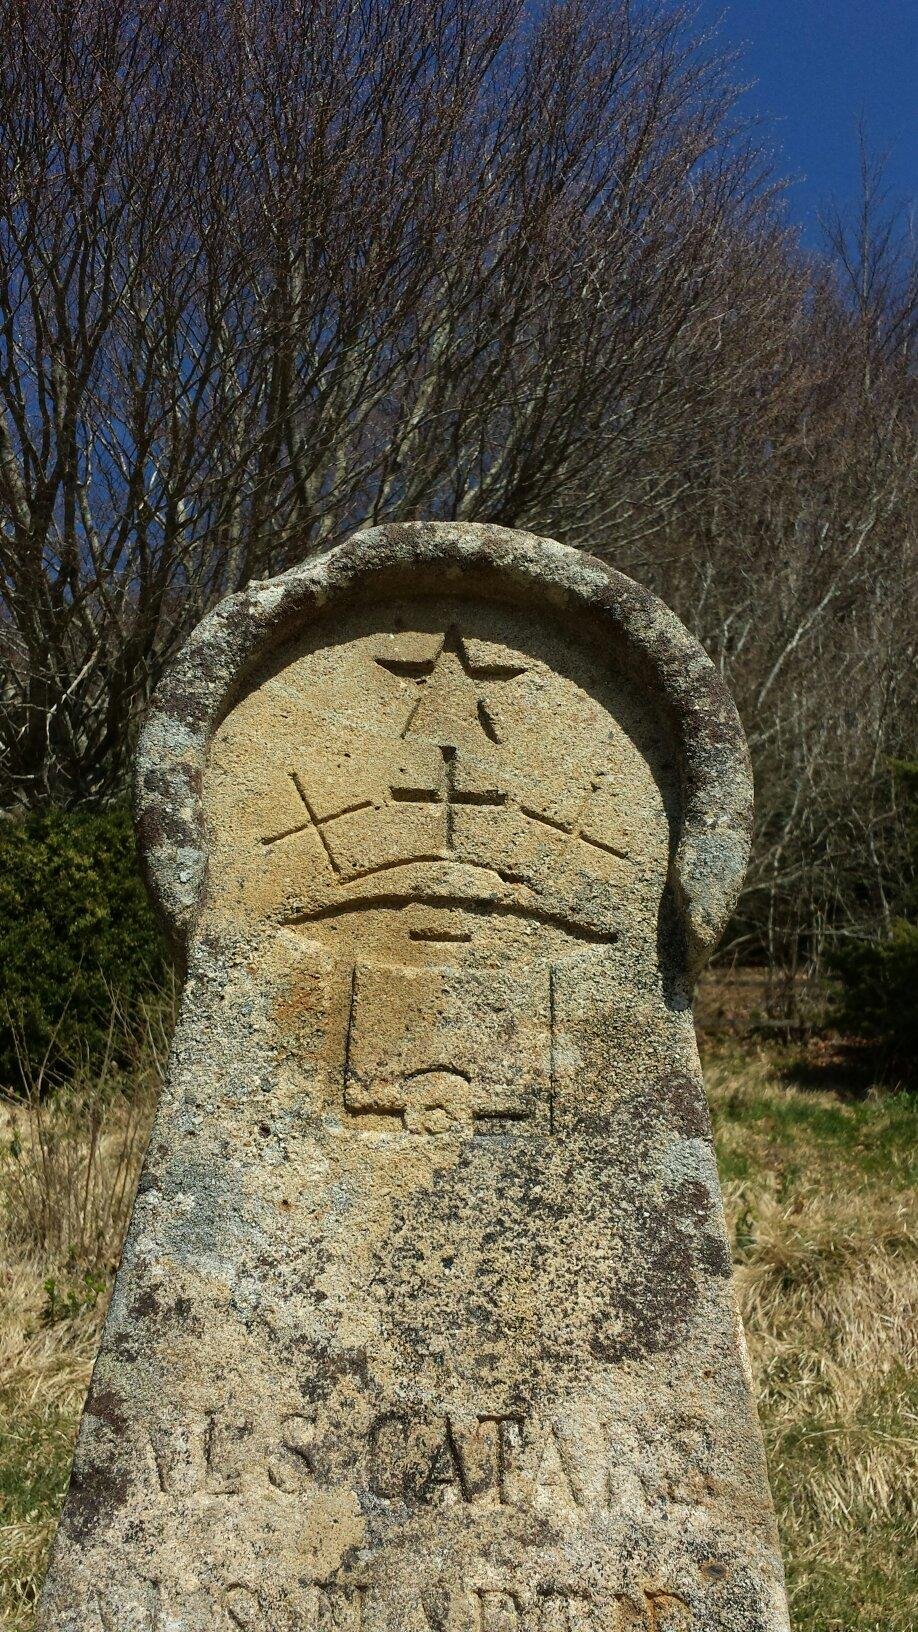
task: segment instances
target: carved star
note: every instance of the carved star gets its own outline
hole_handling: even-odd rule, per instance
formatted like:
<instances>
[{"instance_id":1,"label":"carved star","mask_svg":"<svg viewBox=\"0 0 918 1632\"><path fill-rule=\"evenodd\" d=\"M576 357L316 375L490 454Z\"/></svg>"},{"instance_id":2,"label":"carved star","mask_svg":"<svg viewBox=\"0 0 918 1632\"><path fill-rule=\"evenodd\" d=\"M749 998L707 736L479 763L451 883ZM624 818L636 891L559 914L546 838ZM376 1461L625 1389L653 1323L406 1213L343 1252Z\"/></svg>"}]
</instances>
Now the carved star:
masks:
<instances>
[{"instance_id":1,"label":"carved star","mask_svg":"<svg viewBox=\"0 0 918 1632\"><path fill-rule=\"evenodd\" d=\"M415 681L420 692L410 709L401 733L402 738L408 737L431 681L435 679L444 656L452 656L457 659L465 676L476 688L475 711L480 728L489 741L498 745L502 741L497 724L485 698L479 693L479 682L507 682L525 672L525 665L473 661L463 638L456 626L449 626L434 657L420 660L378 657L377 664L398 677Z\"/></svg>"}]
</instances>

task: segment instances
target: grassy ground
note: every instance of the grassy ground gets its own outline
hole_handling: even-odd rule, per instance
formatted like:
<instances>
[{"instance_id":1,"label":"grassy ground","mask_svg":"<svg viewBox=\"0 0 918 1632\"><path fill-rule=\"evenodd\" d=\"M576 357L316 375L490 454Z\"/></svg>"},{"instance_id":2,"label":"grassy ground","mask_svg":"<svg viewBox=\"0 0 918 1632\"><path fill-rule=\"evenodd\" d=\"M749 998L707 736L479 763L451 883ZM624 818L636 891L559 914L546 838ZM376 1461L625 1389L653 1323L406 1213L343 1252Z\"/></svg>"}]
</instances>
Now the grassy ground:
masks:
<instances>
[{"instance_id":1,"label":"grassy ground","mask_svg":"<svg viewBox=\"0 0 918 1632\"><path fill-rule=\"evenodd\" d=\"M734 1239L734 1254L785 1556L794 1622L799 1632L912 1632L918 1602L918 1271L915 1198L918 1107L914 1097L870 1095L856 1099L796 1085L793 1056L774 1049L752 1053L732 1047L709 1051L706 1066L723 1188Z\"/></svg>"},{"instance_id":2,"label":"grassy ground","mask_svg":"<svg viewBox=\"0 0 918 1632\"><path fill-rule=\"evenodd\" d=\"M734 1042L709 1045L706 1068L747 1333L757 1380L797 1632L912 1632L918 1595L918 1478L916 1466L918 1283L914 1206L917 1108L915 1099L867 1092L851 1098L833 1086L833 1066L822 1064L822 1087L803 1086L791 1051ZM37 1589L66 1485L75 1430L88 1381L154 1092L158 1050L146 1052L129 1096L117 1080L34 1117L7 1118L0 1171L0 1624L14 1632L31 1632Z\"/></svg>"}]
</instances>

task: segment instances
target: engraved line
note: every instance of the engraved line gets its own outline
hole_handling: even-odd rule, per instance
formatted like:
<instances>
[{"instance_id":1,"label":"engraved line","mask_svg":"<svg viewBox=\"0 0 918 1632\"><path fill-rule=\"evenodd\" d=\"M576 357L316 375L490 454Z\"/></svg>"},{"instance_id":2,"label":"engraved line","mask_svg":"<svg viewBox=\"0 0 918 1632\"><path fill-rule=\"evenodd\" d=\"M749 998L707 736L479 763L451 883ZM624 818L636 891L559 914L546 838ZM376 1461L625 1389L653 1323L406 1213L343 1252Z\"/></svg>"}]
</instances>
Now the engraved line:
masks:
<instances>
[{"instance_id":1,"label":"engraved line","mask_svg":"<svg viewBox=\"0 0 918 1632\"><path fill-rule=\"evenodd\" d=\"M481 1108L476 1107L473 1113L475 1121L524 1121L532 1118L532 1110L531 1106L520 1109L512 1107L496 1108L486 1106Z\"/></svg>"},{"instance_id":2,"label":"engraved line","mask_svg":"<svg viewBox=\"0 0 918 1632\"><path fill-rule=\"evenodd\" d=\"M478 718L483 730L490 741L496 744L500 744L502 740L493 717L483 699L479 699L477 705Z\"/></svg>"},{"instance_id":3,"label":"engraved line","mask_svg":"<svg viewBox=\"0 0 918 1632\"><path fill-rule=\"evenodd\" d=\"M391 659L376 657L375 662L381 667L399 677L415 679L423 679L430 675L436 663L436 658L416 660L406 659Z\"/></svg>"},{"instance_id":4,"label":"engraved line","mask_svg":"<svg viewBox=\"0 0 918 1632\"><path fill-rule=\"evenodd\" d=\"M352 1077L351 1066L351 1047L356 1008L358 987L358 969L355 963L351 971L350 991L345 1039L343 1101L344 1111L348 1112L347 1097L347 1090Z\"/></svg>"},{"instance_id":5,"label":"engraved line","mask_svg":"<svg viewBox=\"0 0 918 1632\"><path fill-rule=\"evenodd\" d=\"M305 799L299 781L295 772L288 772L301 801L305 806L310 820L273 836L263 837L261 842L265 845L271 844L295 835L305 830L311 825L315 825L308 803Z\"/></svg>"},{"instance_id":6,"label":"engraved line","mask_svg":"<svg viewBox=\"0 0 918 1632\"><path fill-rule=\"evenodd\" d=\"M571 828L572 834L579 836L584 821L589 811L590 806L603 778L604 772L602 767L600 770L593 773L588 790L584 794L578 806ZM607 750L610 743L606 742L604 746Z\"/></svg>"},{"instance_id":7,"label":"engraved line","mask_svg":"<svg viewBox=\"0 0 918 1632\"><path fill-rule=\"evenodd\" d=\"M403 739L407 737L416 716L423 700L427 681L434 671L447 644L447 635L444 634L436 653L432 659L426 664L417 689L417 696L410 710L405 724L400 734Z\"/></svg>"},{"instance_id":8,"label":"engraved line","mask_svg":"<svg viewBox=\"0 0 918 1632\"><path fill-rule=\"evenodd\" d=\"M364 800L343 808L317 820L316 825L321 826L329 825L348 815L370 808L374 808L375 804L374 800Z\"/></svg>"},{"instance_id":9,"label":"engraved line","mask_svg":"<svg viewBox=\"0 0 918 1632\"><path fill-rule=\"evenodd\" d=\"M528 807L520 806L520 813L527 818L582 843L625 860L633 861L628 852L606 842L587 837L575 826L569 825L548 817Z\"/></svg>"},{"instance_id":10,"label":"engraved line","mask_svg":"<svg viewBox=\"0 0 918 1632\"><path fill-rule=\"evenodd\" d=\"M456 748L448 745L441 745L440 749L443 760L444 770L446 821L446 844L451 851L454 847L454 831L455 823L453 806L455 797L455 774Z\"/></svg>"},{"instance_id":11,"label":"engraved line","mask_svg":"<svg viewBox=\"0 0 918 1632\"><path fill-rule=\"evenodd\" d=\"M460 1453L460 1449L451 1419L447 1416L446 1429L446 1435L453 1464L457 1472L460 1487L464 1502L469 1503L472 1499L472 1489L465 1460Z\"/></svg>"},{"instance_id":12,"label":"engraved line","mask_svg":"<svg viewBox=\"0 0 918 1632\"><path fill-rule=\"evenodd\" d=\"M568 836L572 833L572 828L563 822L553 819L530 808L520 805L520 813L530 819Z\"/></svg>"},{"instance_id":13,"label":"engraved line","mask_svg":"<svg viewBox=\"0 0 918 1632\"><path fill-rule=\"evenodd\" d=\"M355 1109L345 1104L345 1114L359 1123L369 1116L390 1118L400 1126L404 1128L404 1108L396 1109L368 1102Z\"/></svg>"},{"instance_id":14,"label":"engraved line","mask_svg":"<svg viewBox=\"0 0 918 1632\"><path fill-rule=\"evenodd\" d=\"M459 658L463 668L468 676L477 680L507 681L526 672L526 665L506 664L485 659L479 663L475 663L470 656L468 646L457 625L450 625L444 641L444 649L454 651Z\"/></svg>"},{"instance_id":15,"label":"engraved line","mask_svg":"<svg viewBox=\"0 0 918 1632\"><path fill-rule=\"evenodd\" d=\"M311 923L369 909L394 910L416 905L463 910L485 917L495 916L520 917L563 929L574 938L598 944L614 944L619 940L618 931L599 931L585 925L576 924L564 915L524 904L473 900L452 894L427 893L421 896L414 894L398 894L356 897L350 900L335 902L309 912L296 914L282 921L289 926ZM386 864L393 868L411 863ZM443 858L422 858L428 860Z\"/></svg>"},{"instance_id":16,"label":"engraved line","mask_svg":"<svg viewBox=\"0 0 918 1632\"><path fill-rule=\"evenodd\" d=\"M476 790L462 791L453 789L453 803L477 806L503 807L508 803L508 793L499 791L489 792Z\"/></svg>"},{"instance_id":17,"label":"engraved line","mask_svg":"<svg viewBox=\"0 0 918 1632\"><path fill-rule=\"evenodd\" d=\"M517 1424L522 1442L524 1418L517 1416L509 1415L504 1417L478 1419L483 1422L488 1421L494 1422L497 1428L498 1462L498 1475L501 1504L508 1505L508 1500L506 1492L510 1468L504 1434L502 1430L504 1422Z\"/></svg>"},{"instance_id":18,"label":"engraved line","mask_svg":"<svg viewBox=\"0 0 918 1632\"><path fill-rule=\"evenodd\" d=\"M417 789L393 786L390 791L393 802L418 803L443 803L442 794L437 790Z\"/></svg>"},{"instance_id":19,"label":"engraved line","mask_svg":"<svg viewBox=\"0 0 918 1632\"><path fill-rule=\"evenodd\" d=\"M298 773L292 771L291 776L294 783L317 833L328 860L335 874L339 875L341 870L334 856L302 786Z\"/></svg>"},{"instance_id":20,"label":"engraved line","mask_svg":"<svg viewBox=\"0 0 918 1632\"><path fill-rule=\"evenodd\" d=\"M585 836L582 829L594 797L607 775L611 774L608 761L612 745L612 737L610 733L603 738L600 768L593 774L589 791L585 795L580 805L572 827L572 836L587 844L604 852L612 854L621 859L632 860L629 854L617 847Z\"/></svg>"},{"instance_id":21,"label":"engraved line","mask_svg":"<svg viewBox=\"0 0 918 1632\"><path fill-rule=\"evenodd\" d=\"M468 943L473 939L470 932L449 932L422 928L409 930L409 939L416 942L436 944Z\"/></svg>"},{"instance_id":22,"label":"engraved line","mask_svg":"<svg viewBox=\"0 0 918 1632\"><path fill-rule=\"evenodd\" d=\"M420 708L424 695L426 680L422 680L418 687L418 694L410 710L404 726L400 734L402 739L405 739L408 735L414 720Z\"/></svg>"},{"instance_id":23,"label":"engraved line","mask_svg":"<svg viewBox=\"0 0 918 1632\"><path fill-rule=\"evenodd\" d=\"M260 837L262 845L266 847L282 841L309 829L312 823L306 822L278 833Z\"/></svg>"},{"instance_id":24,"label":"engraved line","mask_svg":"<svg viewBox=\"0 0 918 1632\"><path fill-rule=\"evenodd\" d=\"M312 827L320 828L331 824L348 815L370 808L374 808L375 802L371 800L361 801L321 818L316 818L308 804L304 799L310 820L276 834L262 837L261 842L266 846L293 836ZM304 798L298 778L298 773L291 772L290 775L296 786L299 797Z\"/></svg>"},{"instance_id":25,"label":"engraved line","mask_svg":"<svg viewBox=\"0 0 918 1632\"><path fill-rule=\"evenodd\" d=\"M606 842L591 838L581 832L575 835L578 841L622 859L632 860L628 852Z\"/></svg>"},{"instance_id":26,"label":"engraved line","mask_svg":"<svg viewBox=\"0 0 918 1632\"><path fill-rule=\"evenodd\" d=\"M419 855L405 860L389 861L351 872L342 881L345 885L382 872L423 864L448 861L446 854L442 852ZM463 865L476 866L487 872L494 872L492 868L476 863L464 863ZM361 904L365 905L370 898L361 898ZM326 911L315 916L326 916ZM297 917L287 922L298 922Z\"/></svg>"},{"instance_id":27,"label":"engraved line","mask_svg":"<svg viewBox=\"0 0 918 1632\"><path fill-rule=\"evenodd\" d=\"M432 1074L444 1074L457 1077L464 1081L467 1085L471 1085L471 1077L470 1073L458 1067L445 1063L420 1067L403 1074L402 1080L406 1081Z\"/></svg>"},{"instance_id":28,"label":"engraved line","mask_svg":"<svg viewBox=\"0 0 918 1632\"><path fill-rule=\"evenodd\" d=\"M555 965L549 967L549 1021L550 1029L549 1052L549 1091L548 1100L549 1122L549 1134L555 1134L555 1109L557 1068L556 1059L556 974Z\"/></svg>"},{"instance_id":29,"label":"engraved line","mask_svg":"<svg viewBox=\"0 0 918 1632\"><path fill-rule=\"evenodd\" d=\"M492 681L508 681L527 672L525 666L504 665L496 664L475 664L466 656L466 666L469 676L477 680Z\"/></svg>"}]
</instances>

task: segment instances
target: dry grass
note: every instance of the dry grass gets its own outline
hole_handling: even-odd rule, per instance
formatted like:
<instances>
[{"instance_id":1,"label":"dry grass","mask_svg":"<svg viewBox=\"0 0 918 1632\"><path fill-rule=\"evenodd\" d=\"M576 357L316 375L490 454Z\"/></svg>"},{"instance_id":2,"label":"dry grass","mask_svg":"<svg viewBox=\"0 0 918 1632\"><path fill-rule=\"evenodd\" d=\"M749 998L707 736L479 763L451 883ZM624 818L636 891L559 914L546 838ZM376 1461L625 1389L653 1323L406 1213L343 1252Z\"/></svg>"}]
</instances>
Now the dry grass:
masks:
<instances>
[{"instance_id":1,"label":"dry grass","mask_svg":"<svg viewBox=\"0 0 918 1632\"><path fill-rule=\"evenodd\" d=\"M78 1074L69 1086L52 1093L39 1076L26 1099L0 1104L0 1578L0 1624L14 1632L31 1632L38 1588L69 1475L73 1444L129 1216L160 1078L169 1013L160 1007L151 1009L131 1037L119 1025L117 1042L134 1056L116 1068L113 1047L97 1075Z\"/></svg>"},{"instance_id":2,"label":"dry grass","mask_svg":"<svg viewBox=\"0 0 918 1632\"><path fill-rule=\"evenodd\" d=\"M915 1206L916 1105L914 1099L876 1095L856 1099L794 1086L794 1060L773 1050L739 1054L735 1046L709 1057L707 1069L727 1211L733 1229L738 1278L784 1546L795 1625L805 1632L912 1632L918 1595L918 1246Z\"/></svg>"},{"instance_id":3,"label":"dry grass","mask_svg":"<svg viewBox=\"0 0 918 1632\"><path fill-rule=\"evenodd\" d=\"M868 1095L858 1100L794 1085L794 1059L773 1047L757 1051L733 1043L710 1049L707 1067L724 1186L783 1539L797 1632L911 1632L918 1593L916 1533L916 1243L913 1223L916 1108L914 1100ZM66 1484L72 1446L152 1107L163 1039L150 1031L130 1079L116 1073L42 1105L7 1110L0 1186L0 1623L12 1632L31 1632L36 1591Z\"/></svg>"}]
</instances>

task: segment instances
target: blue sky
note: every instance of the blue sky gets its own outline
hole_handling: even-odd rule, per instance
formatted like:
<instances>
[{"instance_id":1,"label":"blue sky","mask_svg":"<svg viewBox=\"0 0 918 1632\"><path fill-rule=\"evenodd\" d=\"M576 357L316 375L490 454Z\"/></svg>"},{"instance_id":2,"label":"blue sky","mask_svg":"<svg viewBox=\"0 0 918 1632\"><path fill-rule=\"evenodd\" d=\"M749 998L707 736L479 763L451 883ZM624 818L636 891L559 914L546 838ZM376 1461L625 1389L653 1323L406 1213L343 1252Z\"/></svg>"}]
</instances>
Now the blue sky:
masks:
<instances>
[{"instance_id":1,"label":"blue sky","mask_svg":"<svg viewBox=\"0 0 918 1632\"><path fill-rule=\"evenodd\" d=\"M897 196L916 201L918 178L918 0L731 0L699 0L699 21L707 26L723 13L722 43L743 48L741 78L757 80L746 96L747 109L768 119L765 132L781 173L796 178L787 195L791 216L803 229L804 241L812 245L818 240L817 211L829 201L844 203L857 194L857 121L863 113L872 147L891 151L887 178Z\"/></svg>"}]
</instances>

